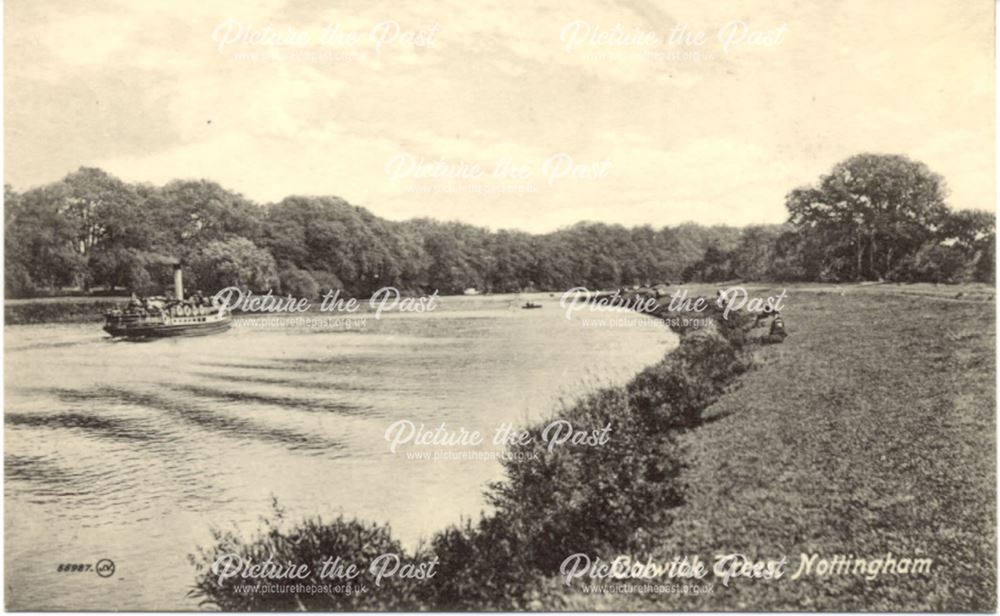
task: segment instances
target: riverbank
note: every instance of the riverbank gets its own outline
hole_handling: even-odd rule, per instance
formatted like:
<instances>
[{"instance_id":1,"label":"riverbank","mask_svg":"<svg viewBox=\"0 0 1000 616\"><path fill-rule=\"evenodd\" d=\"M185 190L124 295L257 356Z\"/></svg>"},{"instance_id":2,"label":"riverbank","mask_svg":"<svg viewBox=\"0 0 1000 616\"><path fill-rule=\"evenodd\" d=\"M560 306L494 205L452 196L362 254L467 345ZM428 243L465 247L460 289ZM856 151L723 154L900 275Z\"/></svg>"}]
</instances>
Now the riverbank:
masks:
<instances>
[{"instance_id":1,"label":"riverbank","mask_svg":"<svg viewBox=\"0 0 1000 616\"><path fill-rule=\"evenodd\" d=\"M103 314L109 310L122 307L128 301L128 297L53 297L30 299L4 300L4 325L13 325L55 323L99 323L104 321Z\"/></svg>"},{"instance_id":2,"label":"riverbank","mask_svg":"<svg viewBox=\"0 0 1000 616\"><path fill-rule=\"evenodd\" d=\"M357 304L352 307L344 307L344 299L340 305L333 304L324 310L322 300L317 299L307 303L304 310L266 309L244 311L237 308L233 311L236 316L286 318L304 315L319 316L344 319L385 312L408 312L412 313L433 311L440 307L439 299L445 299L450 306L460 307L475 302L479 307L485 302L492 302L498 307L519 307L523 302L520 298L549 300L558 296L547 293L528 294L500 294L485 296L460 296L415 295L395 296L387 293L374 298L356 300ZM121 309L128 303L129 297L89 296L68 296L25 299L7 299L4 304L5 325L41 324L50 323L103 323L105 312L114 308Z\"/></svg>"},{"instance_id":3,"label":"riverbank","mask_svg":"<svg viewBox=\"0 0 1000 616\"><path fill-rule=\"evenodd\" d=\"M707 423L681 436L690 463L682 477L687 489L685 503L673 511L673 524L662 529L651 558L666 561L677 555L696 554L710 562L718 554L743 553L754 559L789 557L788 573L780 580L737 579L706 594L585 594L553 578L548 588L560 597L558 607L583 610L966 611L986 612L996 610L995 429L995 308L991 286L880 285L840 289L790 290L784 313L790 336L784 344L759 348L755 369L740 378L740 390L728 393L706 410ZM791 581L803 555L884 558L888 552L897 558L925 556L934 562L930 575L805 575Z\"/></svg>"},{"instance_id":4,"label":"riverbank","mask_svg":"<svg viewBox=\"0 0 1000 616\"><path fill-rule=\"evenodd\" d=\"M321 557L329 546L364 572L379 550L399 551L390 529L354 519L324 523L314 517L286 526L277 519L249 538L224 532L192 558L197 567L194 596L225 610L265 609L405 609L428 608L444 610L491 609L540 609L543 601L558 595L540 595L541 587L568 556L581 550L598 555L621 550L647 550L655 546L654 530L670 523L671 511L684 502L686 490L679 476L686 463L685 451L678 443L678 435L701 424L703 411L733 385L736 378L751 368L753 343L746 334L754 318L738 312L725 319L711 301L697 320L697 329L676 325L671 328L682 334L679 347L622 386L607 386L553 410L552 415L526 427L526 438L510 444L503 462L505 478L488 486L485 497L490 508L479 517L441 530L414 553L403 554L407 562L436 562L437 574L423 582L397 581L369 594L309 596L285 595L251 596L242 595L239 585L266 581L255 576L226 581L211 574L212 564L231 553L246 561L262 553L272 554L275 561L300 563L313 572L321 571ZM549 447L543 430L555 422L566 423L579 437L557 447ZM600 434L614 435L606 440L587 437ZM310 579L321 586L323 578Z\"/></svg>"},{"instance_id":5,"label":"riverbank","mask_svg":"<svg viewBox=\"0 0 1000 616\"><path fill-rule=\"evenodd\" d=\"M56 323L97 323L103 321L103 313L108 310L121 307L128 301L127 297L66 296L26 299L4 300L5 325ZM830 285L803 283L780 286L792 293L798 291L808 293L831 294L847 294L868 293L918 296L967 302L993 301L995 287L979 283L958 285L927 283L897 284L893 283L872 284L868 283L854 283ZM672 291L676 289L687 289L690 296L699 295L714 297L718 284L695 284L667 287ZM496 295L499 302L511 297L560 297L559 293L541 293ZM777 286L763 283L745 283L747 289L764 290ZM319 301L310 303L309 313L319 312ZM469 296L447 296L451 302L461 301ZM366 300L360 303L361 313L368 312ZM601 293L601 297L613 297L614 293Z\"/></svg>"}]
</instances>

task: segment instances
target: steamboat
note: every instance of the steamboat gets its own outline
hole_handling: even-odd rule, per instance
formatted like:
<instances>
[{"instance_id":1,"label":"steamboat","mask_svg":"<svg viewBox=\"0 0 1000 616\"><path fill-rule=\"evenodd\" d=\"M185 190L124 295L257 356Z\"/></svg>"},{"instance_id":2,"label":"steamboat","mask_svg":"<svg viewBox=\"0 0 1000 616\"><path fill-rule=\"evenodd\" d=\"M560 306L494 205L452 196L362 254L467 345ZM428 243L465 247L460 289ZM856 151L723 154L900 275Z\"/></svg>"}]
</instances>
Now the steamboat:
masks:
<instances>
[{"instance_id":1,"label":"steamboat","mask_svg":"<svg viewBox=\"0 0 1000 616\"><path fill-rule=\"evenodd\" d=\"M134 295L126 307L106 312L104 330L113 337L123 337L129 339L141 339L165 337L210 335L227 331L231 327L232 316L226 307L217 308L212 306L210 300L200 295L184 300L182 273L180 263L174 263L174 298L158 297L139 299Z\"/></svg>"}]
</instances>

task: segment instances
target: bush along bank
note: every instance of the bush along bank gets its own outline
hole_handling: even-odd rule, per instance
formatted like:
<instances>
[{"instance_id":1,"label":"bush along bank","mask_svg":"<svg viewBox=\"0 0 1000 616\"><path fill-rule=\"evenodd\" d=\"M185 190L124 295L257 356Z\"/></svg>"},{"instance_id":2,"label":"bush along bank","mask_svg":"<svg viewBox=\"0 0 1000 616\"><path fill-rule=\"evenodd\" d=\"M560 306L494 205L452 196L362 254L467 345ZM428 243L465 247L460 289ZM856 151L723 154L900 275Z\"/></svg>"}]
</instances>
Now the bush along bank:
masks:
<instances>
[{"instance_id":1,"label":"bush along bank","mask_svg":"<svg viewBox=\"0 0 1000 616\"><path fill-rule=\"evenodd\" d=\"M529 429L532 439L509 446L510 455L503 460L506 479L489 485L485 496L493 511L442 530L412 554L403 554L388 528L340 518L330 525L310 519L284 532L271 522L248 541L233 533L215 533L215 544L191 557L197 572L193 595L224 610L369 609L499 610L540 609L545 580L557 574L564 559L577 552L597 555L649 551L658 535L669 530L671 510L683 503L684 488L679 476L686 462L676 436L702 423L704 411L752 365L755 340L747 335L755 319L744 312L730 312L726 320L713 304L698 320L702 328L673 327L682 338L679 346L658 363L642 371L626 385L598 390ZM330 584L320 576L323 557L338 558L365 566L379 549L399 554L400 562L434 562L434 576L395 578L361 594L330 593L306 596L293 593L247 594L243 585L268 584L268 579L248 577L221 579L211 568L220 556L233 553L257 563L272 555L275 563L307 564L312 577L304 583ZM598 431L610 425L610 440L599 446L566 443L549 449L540 432L554 419L567 420L575 430ZM662 310L656 315L664 319L674 316ZM547 609L552 609L553 597L545 597Z\"/></svg>"}]
</instances>

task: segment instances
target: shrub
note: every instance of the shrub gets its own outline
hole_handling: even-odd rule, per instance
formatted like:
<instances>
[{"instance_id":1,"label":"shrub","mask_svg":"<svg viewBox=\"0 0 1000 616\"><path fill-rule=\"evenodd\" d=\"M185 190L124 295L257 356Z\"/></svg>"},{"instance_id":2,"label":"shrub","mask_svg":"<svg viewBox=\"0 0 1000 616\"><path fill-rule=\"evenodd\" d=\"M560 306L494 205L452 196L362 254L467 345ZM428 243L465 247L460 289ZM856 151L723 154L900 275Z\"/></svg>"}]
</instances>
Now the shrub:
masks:
<instances>
[{"instance_id":1,"label":"shrub","mask_svg":"<svg viewBox=\"0 0 1000 616\"><path fill-rule=\"evenodd\" d=\"M405 555L399 542L392 538L389 527L339 517L328 524L318 518L305 520L285 532L278 527L284 516L279 510L274 520L265 520L265 526L249 541L243 540L238 532L213 529L213 546L200 549L189 558L196 569L196 582L190 596L199 599L202 605L213 606L225 611L339 611L365 609L382 611L412 609L418 605L416 591L420 581L398 577L385 577L377 588L369 571L372 561L383 554L397 554L404 564L417 564L428 561L419 549L416 556ZM219 559L231 555L238 557L244 562L261 563L269 559L276 564L309 565L309 578L293 580L275 580L262 576L244 577L240 575L222 579L212 567ZM244 585L267 584L292 585L298 583L305 585L351 585L352 590L326 593L292 592L240 592ZM341 557L344 565L355 564L361 573L354 581L321 577L323 559ZM367 586L366 592L354 592L357 585Z\"/></svg>"},{"instance_id":2,"label":"shrub","mask_svg":"<svg viewBox=\"0 0 1000 616\"><path fill-rule=\"evenodd\" d=\"M30 297L35 291L35 285L28 269L25 265L13 261L8 258L5 269L5 296L9 298Z\"/></svg>"},{"instance_id":3,"label":"shrub","mask_svg":"<svg viewBox=\"0 0 1000 616\"><path fill-rule=\"evenodd\" d=\"M501 511L491 515L481 515L476 525L470 520L450 526L434 536L430 548L439 559L439 572L423 589L422 602L434 609L450 611L491 610L513 611L530 609L533 596L538 592L539 572L528 565L523 552L528 538L520 532L517 521L508 517Z\"/></svg>"},{"instance_id":4,"label":"shrub","mask_svg":"<svg viewBox=\"0 0 1000 616\"><path fill-rule=\"evenodd\" d=\"M631 405L625 392L617 387L590 394L558 417L569 422L573 430L593 434L610 425L610 436L605 444L597 445L564 443L552 446L541 439L545 424L530 428L531 441L511 447L512 456L504 461L507 479L492 486L487 496L501 517L511 522L522 545L520 555L528 567L549 574L555 573L564 559L576 552L596 553L613 549L640 548L632 540L637 529L653 527L661 522L667 510L682 503L677 478L682 466L679 451L671 433L659 431Z\"/></svg>"},{"instance_id":5,"label":"shrub","mask_svg":"<svg viewBox=\"0 0 1000 616\"><path fill-rule=\"evenodd\" d=\"M928 245L905 258L897 267L893 275L893 279L917 282L942 282L955 283L966 282L973 279L976 267L976 254L970 254L958 245Z\"/></svg>"},{"instance_id":6,"label":"shrub","mask_svg":"<svg viewBox=\"0 0 1000 616\"><path fill-rule=\"evenodd\" d=\"M750 356L726 340L721 334L712 332L695 332L684 338L679 348L664 360L638 374L626 387L631 405L659 430L688 429L696 426L701 422L702 412L720 396L732 380L750 368Z\"/></svg>"}]
</instances>

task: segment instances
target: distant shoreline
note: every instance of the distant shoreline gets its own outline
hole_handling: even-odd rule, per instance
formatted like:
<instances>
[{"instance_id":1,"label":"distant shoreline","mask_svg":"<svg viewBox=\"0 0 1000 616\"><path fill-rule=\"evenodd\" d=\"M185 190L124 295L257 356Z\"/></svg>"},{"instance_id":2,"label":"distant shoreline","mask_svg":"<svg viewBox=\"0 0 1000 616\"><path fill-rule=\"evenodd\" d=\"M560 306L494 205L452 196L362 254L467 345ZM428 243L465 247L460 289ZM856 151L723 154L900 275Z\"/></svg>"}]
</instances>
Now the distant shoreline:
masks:
<instances>
[{"instance_id":1,"label":"distant shoreline","mask_svg":"<svg viewBox=\"0 0 1000 616\"><path fill-rule=\"evenodd\" d=\"M4 301L4 325L52 324L61 323L101 323L105 311L122 307L128 300L128 296L56 296L21 299L8 299ZM997 287L984 283L907 283L903 284L889 283L793 283L787 284L762 282L745 284L752 288L787 288L790 293L862 293L867 292L892 293L932 299L981 302L994 300ZM711 296L716 288L727 286L714 283L691 283L669 287L673 289L687 288L693 294L699 293ZM441 296L452 300L498 298L518 294L468 295ZM539 291L523 295L541 295L549 292ZM318 312L316 302L309 313Z\"/></svg>"},{"instance_id":2,"label":"distant shoreline","mask_svg":"<svg viewBox=\"0 0 1000 616\"><path fill-rule=\"evenodd\" d=\"M69 323L102 323L106 311L117 308L122 309L128 302L129 296L53 296L49 297L9 299L4 300L4 325L23 325ZM537 299L541 296L559 297L555 292L534 291L521 294L508 293L466 295L461 294L441 296L450 302L457 302L473 300L484 302L492 301L509 303L520 297ZM257 317L292 317L298 314L327 314L333 316L346 316L341 311L320 311L321 304L318 299L310 303L309 309L303 313L244 312L235 311L237 317L243 315ZM358 315L373 313L367 306L368 298L359 299Z\"/></svg>"}]
</instances>

